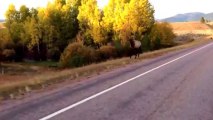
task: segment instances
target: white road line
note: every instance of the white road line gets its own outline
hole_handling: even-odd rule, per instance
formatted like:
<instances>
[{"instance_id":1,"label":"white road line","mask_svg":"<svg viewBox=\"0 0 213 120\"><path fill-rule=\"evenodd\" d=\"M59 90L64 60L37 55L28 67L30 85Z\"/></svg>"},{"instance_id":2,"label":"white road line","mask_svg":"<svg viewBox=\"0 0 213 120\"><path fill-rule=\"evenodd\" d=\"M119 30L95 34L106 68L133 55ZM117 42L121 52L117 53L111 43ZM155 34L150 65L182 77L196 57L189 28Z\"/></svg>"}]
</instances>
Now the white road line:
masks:
<instances>
[{"instance_id":1,"label":"white road line","mask_svg":"<svg viewBox=\"0 0 213 120\"><path fill-rule=\"evenodd\" d=\"M207 47L212 45L213 43L211 43L195 50L184 55L177 58L166 63L152 69L141 74L136 76L121 83L105 90L96 94L93 95L78 102L67 107L62 109L47 116L40 119L38 120L49 120L49 119L54 117L64 112L76 107L97 97L104 94L109 92L117 88L134 80L135 80L140 77L152 72L165 66L172 63L185 57L190 55Z\"/></svg>"}]
</instances>

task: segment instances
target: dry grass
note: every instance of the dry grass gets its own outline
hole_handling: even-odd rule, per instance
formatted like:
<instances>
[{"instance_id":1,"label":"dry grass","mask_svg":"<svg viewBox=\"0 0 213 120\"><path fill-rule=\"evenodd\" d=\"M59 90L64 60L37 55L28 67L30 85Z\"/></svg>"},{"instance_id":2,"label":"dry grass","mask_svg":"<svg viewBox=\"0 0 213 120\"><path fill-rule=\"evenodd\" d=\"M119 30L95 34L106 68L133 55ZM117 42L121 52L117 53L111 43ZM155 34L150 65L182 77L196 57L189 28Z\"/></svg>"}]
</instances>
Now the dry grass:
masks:
<instances>
[{"instance_id":1,"label":"dry grass","mask_svg":"<svg viewBox=\"0 0 213 120\"><path fill-rule=\"evenodd\" d=\"M171 23L172 26L174 31L177 35L190 34L200 34L211 35L213 32L213 31L208 25L198 22L179 22L175 23Z\"/></svg>"},{"instance_id":2,"label":"dry grass","mask_svg":"<svg viewBox=\"0 0 213 120\"><path fill-rule=\"evenodd\" d=\"M210 22L206 24L213 25L213 22Z\"/></svg>"},{"instance_id":3,"label":"dry grass","mask_svg":"<svg viewBox=\"0 0 213 120\"><path fill-rule=\"evenodd\" d=\"M175 51L182 49L187 48L194 46L203 44L211 41L213 40L207 39L201 39L203 40L198 40L182 45L170 48L160 50L152 52L148 52L141 55L139 59L134 59L124 58L113 60L111 60L104 62L96 64L89 65L84 67L72 69L58 70L47 70L43 68L37 68L37 70L31 73L35 73L29 76L31 77L26 77L26 75L21 76L26 78L19 78L23 80L4 81L0 84L0 99L13 98L17 95L23 94L30 91L34 89L39 89L44 88L52 84L59 83L60 81L60 83L66 80L76 80L76 79L88 76L98 74L96 73L102 72L124 66L125 65L134 63L139 62L143 60L153 58L170 52ZM26 68L26 66L21 69L22 70ZM18 76L14 76L16 77L20 76L16 74ZM35 69L30 69L32 70L36 69L34 68ZM24 71L20 72L21 73Z\"/></svg>"},{"instance_id":4,"label":"dry grass","mask_svg":"<svg viewBox=\"0 0 213 120\"><path fill-rule=\"evenodd\" d=\"M202 23L198 22L177 22L175 23L171 23L172 26L174 30L182 30L180 31L189 30L207 30L210 28L208 26Z\"/></svg>"},{"instance_id":5,"label":"dry grass","mask_svg":"<svg viewBox=\"0 0 213 120\"><path fill-rule=\"evenodd\" d=\"M0 29L4 29L5 27L1 21L0 24Z\"/></svg>"}]
</instances>

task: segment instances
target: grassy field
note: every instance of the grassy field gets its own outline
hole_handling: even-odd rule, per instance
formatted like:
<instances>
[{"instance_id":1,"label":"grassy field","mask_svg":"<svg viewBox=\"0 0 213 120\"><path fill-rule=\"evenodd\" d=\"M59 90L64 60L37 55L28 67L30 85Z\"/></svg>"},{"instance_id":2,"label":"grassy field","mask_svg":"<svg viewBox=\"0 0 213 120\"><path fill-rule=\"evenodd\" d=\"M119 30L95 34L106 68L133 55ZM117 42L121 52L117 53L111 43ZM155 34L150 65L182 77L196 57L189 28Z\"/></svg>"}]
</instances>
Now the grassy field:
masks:
<instances>
[{"instance_id":1,"label":"grassy field","mask_svg":"<svg viewBox=\"0 0 213 120\"><path fill-rule=\"evenodd\" d=\"M4 23L0 22L0 29L4 29L5 28Z\"/></svg>"},{"instance_id":2,"label":"grassy field","mask_svg":"<svg viewBox=\"0 0 213 120\"><path fill-rule=\"evenodd\" d=\"M206 24L213 25L213 22L210 22Z\"/></svg>"},{"instance_id":3,"label":"grassy field","mask_svg":"<svg viewBox=\"0 0 213 120\"><path fill-rule=\"evenodd\" d=\"M178 22L176 23L171 23L171 27L172 26L174 31L177 35L188 34L202 34L209 35L213 34L213 32L212 27L211 29L208 25L198 22Z\"/></svg>"},{"instance_id":4,"label":"grassy field","mask_svg":"<svg viewBox=\"0 0 213 120\"><path fill-rule=\"evenodd\" d=\"M141 55L139 59L122 58L120 59L111 60L104 62L96 64L89 65L84 67L72 69L59 69L55 68L58 64L54 62L38 62L32 63L34 62L22 63L2 63L3 67L1 67L0 84L0 100L3 99L13 98L17 96L22 95L33 90L38 89L42 89L46 88L52 84L58 83L62 83L64 81L74 81L83 77L87 77L91 75L97 75L98 73L107 71L130 64L142 61L148 59L152 58L174 51L194 46L203 44L211 41L213 40L208 39L209 37L207 38L201 38L198 40L174 47L160 50L152 52L148 52Z\"/></svg>"}]
</instances>

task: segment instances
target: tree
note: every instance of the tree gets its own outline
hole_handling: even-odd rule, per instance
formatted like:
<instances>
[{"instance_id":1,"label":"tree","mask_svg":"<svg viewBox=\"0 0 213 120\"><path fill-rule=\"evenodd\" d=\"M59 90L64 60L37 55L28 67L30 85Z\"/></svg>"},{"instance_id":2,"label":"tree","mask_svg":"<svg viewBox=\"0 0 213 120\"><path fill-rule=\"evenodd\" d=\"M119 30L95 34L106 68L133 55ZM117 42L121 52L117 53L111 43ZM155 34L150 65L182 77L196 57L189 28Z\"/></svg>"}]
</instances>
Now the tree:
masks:
<instances>
[{"instance_id":1,"label":"tree","mask_svg":"<svg viewBox=\"0 0 213 120\"><path fill-rule=\"evenodd\" d=\"M114 30L115 21L116 19L115 20L116 15L115 13L117 9L116 9L119 3L120 2L118 2L115 0L109 0L109 2L107 6L103 9L103 14L102 23L103 29L104 29L106 33L105 36L108 38L106 38L108 42L112 41L114 38L115 31Z\"/></svg>"},{"instance_id":2,"label":"tree","mask_svg":"<svg viewBox=\"0 0 213 120\"><path fill-rule=\"evenodd\" d=\"M150 44L150 49L152 50L159 49L165 47L172 46L174 44L173 40L175 37L175 33L174 35L173 30L170 24L165 22L166 23L155 23L152 28L149 34Z\"/></svg>"},{"instance_id":3,"label":"tree","mask_svg":"<svg viewBox=\"0 0 213 120\"><path fill-rule=\"evenodd\" d=\"M131 23L130 26L130 28L134 34L139 33L137 34L141 35L145 32L151 28L155 21L154 18L154 11L153 7L149 2L148 0L131 0L126 10L127 14L125 18L125 20L129 23L127 24Z\"/></svg>"},{"instance_id":4,"label":"tree","mask_svg":"<svg viewBox=\"0 0 213 120\"><path fill-rule=\"evenodd\" d=\"M21 39L21 35L23 32L23 28L24 22L28 19L26 18L30 17L30 12L28 7L27 9L27 7L23 5L21 6L19 11L16 10L14 5L12 3L10 6L9 4L8 11L7 9L5 16L6 14L6 26L8 29L12 39L13 41L14 39L15 43L20 44L22 43Z\"/></svg>"},{"instance_id":5,"label":"tree","mask_svg":"<svg viewBox=\"0 0 213 120\"><path fill-rule=\"evenodd\" d=\"M206 21L204 17L201 17L200 23L201 22L202 23L206 23Z\"/></svg>"},{"instance_id":6,"label":"tree","mask_svg":"<svg viewBox=\"0 0 213 120\"><path fill-rule=\"evenodd\" d=\"M0 32L0 51L4 50L2 49L7 49L12 48L13 44L13 42L10 37L8 29L1 29Z\"/></svg>"},{"instance_id":7,"label":"tree","mask_svg":"<svg viewBox=\"0 0 213 120\"><path fill-rule=\"evenodd\" d=\"M52 59L52 58L57 59L59 59L60 55L60 54L69 43L70 42L71 42L78 32L79 27L78 26L78 20L77 20L79 1L81 0L66 0L68 1L62 0L55 0L55 1L48 3L47 7L38 9L38 24L43 43L45 43L47 47L48 56Z\"/></svg>"},{"instance_id":8,"label":"tree","mask_svg":"<svg viewBox=\"0 0 213 120\"><path fill-rule=\"evenodd\" d=\"M29 8L28 8L24 5L22 5L19 10L19 15L20 19L19 17L20 20L18 21L24 23L22 22L26 21L27 18L30 17L30 12Z\"/></svg>"},{"instance_id":9,"label":"tree","mask_svg":"<svg viewBox=\"0 0 213 120\"><path fill-rule=\"evenodd\" d=\"M22 58L26 52L33 52L33 55L40 60L44 54L46 58L58 60L61 54L64 50L68 44L72 43L77 40L79 41L83 41L84 45L99 48L109 43L114 44L116 49L119 49L120 53L122 53L122 50L129 47L128 40L133 38L139 40L143 40L143 37L149 38L149 33L153 31L153 35L157 34L157 37L152 39L155 41L158 37L156 44L160 42L162 44L168 44L168 39L166 33L170 32L160 32L158 29L162 29L166 31L168 27L164 27L160 25L154 25L154 10L152 6L148 0L109 0L109 4L102 10L98 9L97 0L53 0L45 7L36 9L31 7L31 9L26 6L21 6L17 11L14 5L10 5L6 13L6 27L8 28L8 32L11 39L14 44L14 49L17 56ZM148 39L144 40L146 41L148 47L152 45L152 42ZM158 26L154 29L150 29L154 26ZM7 51L4 53L12 53L11 51ZM158 32L154 32L156 28Z\"/></svg>"},{"instance_id":10,"label":"tree","mask_svg":"<svg viewBox=\"0 0 213 120\"><path fill-rule=\"evenodd\" d=\"M148 31L152 26L154 23L154 10L152 6L149 2L148 0L110 0L109 3L109 4L104 10L104 14L103 21L104 25L108 32L111 31L112 28L115 33L114 34L114 35L118 35L122 42L123 43L127 43L130 38L130 37L134 36L134 38L141 40L144 33Z\"/></svg>"},{"instance_id":11,"label":"tree","mask_svg":"<svg viewBox=\"0 0 213 120\"><path fill-rule=\"evenodd\" d=\"M10 5L6 13L6 26L8 29L12 40L14 41L16 49L18 54L24 54L26 47L31 51L31 50L35 51L35 46L37 52L42 54L44 49L49 53L49 56L58 56L59 59L60 54L69 43L72 42L79 30L79 24L77 18L79 12L78 8L81 4L80 0L55 0L48 3L47 7L37 9L33 8L30 9L23 5L17 11L13 4ZM44 48L41 46L46 46ZM18 55L21 56L23 55Z\"/></svg>"},{"instance_id":12,"label":"tree","mask_svg":"<svg viewBox=\"0 0 213 120\"><path fill-rule=\"evenodd\" d=\"M98 8L96 0L82 0L81 5L79 8L79 13L77 18L78 18L81 31L83 34L85 39L90 39L91 37L94 41L94 43L101 44L104 42L104 38L102 29L101 20L102 19L101 12Z\"/></svg>"},{"instance_id":13,"label":"tree","mask_svg":"<svg viewBox=\"0 0 213 120\"><path fill-rule=\"evenodd\" d=\"M113 24L115 20L115 14L114 14L116 6L115 0L109 0L109 2L107 6L103 9L103 15L104 13L103 17L102 21L103 19L102 23L105 30L106 28L106 32L111 32L113 29Z\"/></svg>"},{"instance_id":14,"label":"tree","mask_svg":"<svg viewBox=\"0 0 213 120\"><path fill-rule=\"evenodd\" d=\"M6 22L5 24L9 31L9 33L13 41L14 40L16 42L20 41L19 40L20 32L21 27L20 29L20 24L17 22L19 21L18 12L13 4L10 4L8 8L8 9L5 14L6 18Z\"/></svg>"},{"instance_id":15,"label":"tree","mask_svg":"<svg viewBox=\"0 0 213 120\"><path fill-rule=\"evenodd\" d=\"M38 19L38 10L34 8L31 8L30 11L30 17L32 17L36 19L37 21Z\"/></svg>"},{"instance_id":16,"label":"tree","mask_svg":"<svg viewBox=\"0 0 213 120\"><path fill-rule=\"evenodd\" d=\"M124 10L121 16L124 16L119 20L123 20L119 22L122 23L118 28L119 33L122 37L121 39L125 42L132 37L135 39L140 40L142 40L143 35L151 28L154 23L154 10L148 0L130 0L130 2L125 4L124 6Z\"/></svg>"},{"instance_id":17,"label":"tree","mask_svg":"<svg viewBox=\"0 0 213 120\"><path fill-rule=\"evenodd\" d=\"M5 60L12 60L14 55L15 55L15 52L13 48L14 45L12 40L11 39L9 34L8 29L1 29L0 32L0 69L1 67L1 62Z\"/></svg>"},{"instance_id":18,"label":"tree","mask_svg":"<svg viewBox=\"0 0 213 120\"><path fill-rule=\"evenodd\" d=\"M28 8L25 6L24 5L20 7L19 11L18 12L13 4L10 4L7 11L6 12L5 17L6 15L6 26L9 31L11 38L15 45L14 48L16 55L16 60L20 60L19 61L23 59L25 52L25 43L22 38L24 33L24 22L30 17L30 13L29 8Z\"/></svg>"},{"instance_id":19,"label":"tree","mask_svg":"<svg viewBox=\"0 0 213 120\"><path fill-rule=\"evenodd\" d=\"M16 10L15 6L12 4L10 4L8 8L8 9L5 14L6 18L6 24L7 22L6 26L9 27L9 23L11 23L15 21L18 21L18 17L16 16L18 16L18 12Z\"/></svg>"}]
</instances>

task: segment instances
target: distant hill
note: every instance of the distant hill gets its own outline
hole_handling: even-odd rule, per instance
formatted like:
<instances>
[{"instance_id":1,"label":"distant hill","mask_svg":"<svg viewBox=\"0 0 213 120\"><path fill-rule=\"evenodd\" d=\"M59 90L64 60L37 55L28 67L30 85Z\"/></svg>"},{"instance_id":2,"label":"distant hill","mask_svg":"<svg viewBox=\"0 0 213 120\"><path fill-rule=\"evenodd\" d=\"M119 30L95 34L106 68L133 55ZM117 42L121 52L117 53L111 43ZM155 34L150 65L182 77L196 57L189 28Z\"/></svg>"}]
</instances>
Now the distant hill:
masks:
<instances>
[{"instance_id":1,"label":"distant hill","mask_svg":"<svg viewBox=\"0 0 213 120\"><path fill-rule=\"evenodd\" d=\"M160 20L160 21L171 22L185 22L196 21L200 21L201 17L203 17L208 20L213 21L213 13L206 14L198 12L194 12L192 13L188 13L175 15L175 16Z\"/></svg>"},{"instance_id":2,"label":"distant hill","mask_svg":"<svg viewBox=\"0 0 213 120\"><path fill-rule=\"evenodd\" d=\"M210 14L206 14L205 17L204 15L205 19L213 21L213 13L208 13Z\"/></svg>"},{"instance_id":3,"label":"distant hill","mask_svg":"<svg viewBox=\"0 0 213 120\"><path fill-rule=\"evenodd\" d=\"M5 22L5 20L4 19L0 19L0 22Z\"/></svg>"}]
</instances>

